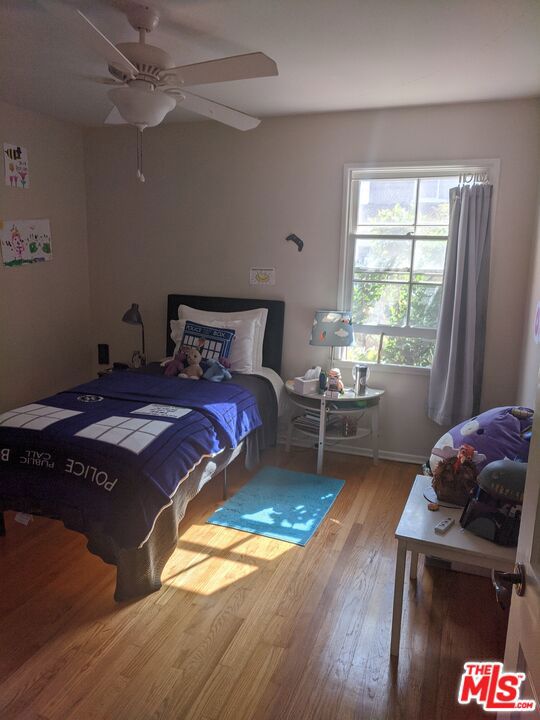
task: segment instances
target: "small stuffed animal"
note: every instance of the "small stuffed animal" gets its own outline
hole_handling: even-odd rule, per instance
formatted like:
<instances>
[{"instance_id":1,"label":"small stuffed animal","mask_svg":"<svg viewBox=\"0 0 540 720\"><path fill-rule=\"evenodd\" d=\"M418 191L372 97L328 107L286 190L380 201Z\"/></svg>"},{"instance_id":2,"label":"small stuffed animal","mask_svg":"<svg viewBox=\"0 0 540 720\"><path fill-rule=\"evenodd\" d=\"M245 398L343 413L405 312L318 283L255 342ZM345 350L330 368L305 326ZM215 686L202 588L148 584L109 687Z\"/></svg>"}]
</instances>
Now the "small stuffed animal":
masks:
<instances>
[{"instance_id":1,"label":"small stuffed animal","mask_svg":"<svg viewBox=\"0 0 540 720\"><path fill-rule=\"evenodd\" d=\"M230 380L232 376L229 370L225 367L223 363L217 360L213 359L206 361L206 368L203 375L203 379L215 382L220 382L224 380Z\"/></svg>"},{"instance_id":2,"label":"small stuffed animal","mask_svg":"<svg viewBox=\"0 0 540 720\"><path fill-rule=\"evenodd\" d=\"M180 377L196 380L200 379L203 374L203 371L200 365L202 358L201 353L194 347L185 347L184 350L187 366L184 371L180 373Z\"/></svg>"},{"instance_id":3,"label":"small stuffed animal","mask_svg":"<svg viewBox=\"0 0 540 720\"><path fill-rule=\"evenodd\" d=\"M344 385L341 376L341 371L337 368L333 368L328 371L327 375L328 383L328 390L336 391L343 395L344 392Z\"/></svg>"},{"instance_id":4,"label":"small stuffed animal","mask_svg":"<svg viewBox=\"0 0 540 720\"><path fill-rule=\"evenodd\" d=\"M162 366L165 368L164 373L165 376L173 377L177 376L183 372L186 366L186 355L184 350L179 350L173 358L169 360L162 363Z\"/></svg>"}]
</instances>

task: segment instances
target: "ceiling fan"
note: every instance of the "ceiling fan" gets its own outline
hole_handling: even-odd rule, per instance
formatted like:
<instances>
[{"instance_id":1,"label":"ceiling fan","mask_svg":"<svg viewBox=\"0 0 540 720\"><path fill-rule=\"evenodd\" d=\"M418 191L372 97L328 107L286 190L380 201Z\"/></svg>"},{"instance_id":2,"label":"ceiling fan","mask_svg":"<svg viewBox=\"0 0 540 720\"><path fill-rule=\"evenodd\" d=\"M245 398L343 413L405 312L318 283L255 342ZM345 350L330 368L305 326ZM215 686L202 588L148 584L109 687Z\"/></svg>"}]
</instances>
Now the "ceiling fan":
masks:
<instances>
[{"instance_id":1,"label":"ceiling fan","mask_svg":"<svg viewBox=\"0 0 540 720\"><path fill-rule=\"evenodd\" d=\"M114 44L79 10L55 0L39 0L41 4L65 26L70 27L108 63L108 69L111 77L100 81L116 86L108 91L108 95L114 106L105 120L106 124L129 124L135 126L141 133L145 128L159 125L170 111L179 103L188 110L243 131L258 127L259 119L187 91L183 88L196 85L279 75L276 62L261 52L256 52L176 67L168 52L146 42L146 35L157 27L160 19L159 11L154 7L134 2L129 4L125 10L128 21L139 34L139 42L133 42ZM144 180L140 166L141 138L138 138L139 177Z\"/></svg>"}]
</instances>

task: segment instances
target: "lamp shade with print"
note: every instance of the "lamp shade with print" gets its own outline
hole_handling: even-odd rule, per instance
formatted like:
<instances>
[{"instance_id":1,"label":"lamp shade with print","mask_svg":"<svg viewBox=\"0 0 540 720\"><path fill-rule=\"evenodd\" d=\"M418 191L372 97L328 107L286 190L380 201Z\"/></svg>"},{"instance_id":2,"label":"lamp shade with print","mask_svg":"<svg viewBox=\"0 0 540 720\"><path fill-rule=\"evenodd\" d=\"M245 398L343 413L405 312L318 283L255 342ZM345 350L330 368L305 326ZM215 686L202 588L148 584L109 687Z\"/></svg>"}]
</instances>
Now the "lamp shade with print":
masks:
<instances>
[{"instance_id":1,"label":"lamp shade with print","mask_svg":"<svg viewBox=\"0 0 540 720\"><path fill-rule=\"evenodd\" d=\"M311 333L310 345L317 346L332 347L332 352L330 364L333 365L333 355L335 347L343 347L352 345L354 341L354 330L352 322L352 313L349 311L335 310L316 310Z\"/></svg>"}]
</instances>

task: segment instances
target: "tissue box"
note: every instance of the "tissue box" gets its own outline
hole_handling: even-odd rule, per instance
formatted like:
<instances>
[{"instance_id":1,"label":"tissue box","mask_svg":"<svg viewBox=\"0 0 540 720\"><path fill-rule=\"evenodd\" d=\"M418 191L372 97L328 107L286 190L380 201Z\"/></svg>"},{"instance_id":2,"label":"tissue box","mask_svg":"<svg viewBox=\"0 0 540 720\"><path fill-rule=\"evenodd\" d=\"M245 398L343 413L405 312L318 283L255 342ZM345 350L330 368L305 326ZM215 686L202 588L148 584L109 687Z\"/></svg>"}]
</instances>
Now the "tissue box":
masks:
<instances>
[{"instance_id":1,"label":"tissue box","mask_svg":"<svg viewBox=\"0 0 540 720\"><path fill-rule=\"evenodd\" d=\"M301 377L295 377L293 383L294 391L298 394L303 395L307 395L317 393L319 389L319 382L318 378L307 380Z\"/></svg>"}]
</instances>

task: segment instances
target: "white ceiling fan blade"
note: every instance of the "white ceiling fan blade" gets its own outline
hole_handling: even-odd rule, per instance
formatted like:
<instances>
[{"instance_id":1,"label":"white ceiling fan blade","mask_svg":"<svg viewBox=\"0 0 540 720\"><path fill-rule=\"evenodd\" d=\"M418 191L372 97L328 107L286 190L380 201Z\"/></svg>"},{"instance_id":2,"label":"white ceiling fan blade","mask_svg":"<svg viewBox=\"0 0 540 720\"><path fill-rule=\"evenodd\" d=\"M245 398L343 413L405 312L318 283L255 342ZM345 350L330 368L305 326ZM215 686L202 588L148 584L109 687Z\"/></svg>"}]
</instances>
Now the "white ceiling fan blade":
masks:
<instances>
[{"instance_id":1,"label":"white ceiling fan blade","mask_svg":"<svg viewBox=\"0 0 540 720\"><path fill-rule=\"evenodd\" d=\"M226 106L182 90L183 99L178 99L178 104L183 108L243 131L249 130L257 127L260 123L259 119L248 115L233 109Z\"/></svg>"},{"instance_id":2,"label":"white ceiling fan blade","mask_svg":"<svg viewBox=\"0 0 540 720\"><path fill-rule=\"evenodd\" d=\"M275 61L262 53L258 52L235 56L167 69L162 72L162 78L173 77L184 86L190 86L204 84L278 75L278 69Z\"/></svg>"},{"instance_id":3,"label":"white ceiling fan blade","mask_svg":"<svg viewBox=\"0 0 540 720\"><path fill-rule=\"evenodd\" d=\"M116 80L111 77L100 76L84 75L78 75L76 76L82 80L87 81L103 85L118 86L124 85L121 82Z\"/></svg>"},{"instance_id":4,"label":"white ceiling fan blade","mask_svg":"<svg viewBox=\"0 0 540 720\"><path fill-rule=\"evenodd\" d=\"M65 5L55 0L38 0L42 6L58 19L66 28L83 37L87 44L91 47L110 64L120 69L130 77L136 77L138 70L125 55L117 49L113 43L79 10Z\"/></svg>"},{"instance_id":5,"label":"white ceiling fan blade","mask_svg":"<svg viewBox=\"0 0 540 720\"><path fill-rule=\"evenodd\" d=\"M120 114L115 105L113 107L104 121L104 124L115 125L123 124L127 124Z\"/></svg>"}]
</instances>

